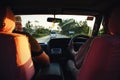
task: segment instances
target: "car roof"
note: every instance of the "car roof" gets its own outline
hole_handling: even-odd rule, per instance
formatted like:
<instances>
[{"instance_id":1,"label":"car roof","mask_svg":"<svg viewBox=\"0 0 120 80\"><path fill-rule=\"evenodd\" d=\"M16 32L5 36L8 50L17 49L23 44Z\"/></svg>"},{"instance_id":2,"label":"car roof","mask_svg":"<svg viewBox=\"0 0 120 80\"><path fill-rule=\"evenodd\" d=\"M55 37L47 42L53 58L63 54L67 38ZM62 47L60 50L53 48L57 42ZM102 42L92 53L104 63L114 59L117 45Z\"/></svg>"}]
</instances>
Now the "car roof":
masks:
<instances>
[{"instance_id":1,"label":"car roof","mask_svg":"<svg viewBox=\"0 0 120 80\"><path fill-rule=\"evenodd\" d=\"M15 14L79 14L92 15L96 15L100 13L103 13L104 12L112 6L116 4L117 2L118 4L118 0L4 0L4 2L10 5L10 6L13 10Z\"/></svg>"}]
</instances>

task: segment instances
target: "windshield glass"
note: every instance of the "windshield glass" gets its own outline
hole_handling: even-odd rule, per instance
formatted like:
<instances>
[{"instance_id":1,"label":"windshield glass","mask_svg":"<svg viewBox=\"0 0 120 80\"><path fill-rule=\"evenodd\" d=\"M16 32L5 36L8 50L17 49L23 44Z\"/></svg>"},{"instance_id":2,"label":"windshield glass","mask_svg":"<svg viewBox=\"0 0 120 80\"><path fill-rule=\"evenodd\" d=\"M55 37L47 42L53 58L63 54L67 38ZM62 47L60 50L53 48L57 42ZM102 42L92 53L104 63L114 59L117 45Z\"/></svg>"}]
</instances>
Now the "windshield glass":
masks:
<instances>
[{"instance_id":1,"label":"windshield glass","mask_svg":"<svg viewBox=\"0 0 120 80\"><path fill-rule=\"evenodd\" d=\"M16 16L20 16L22 21L23 31L30 33L30 34L36 38L39 43L47 43L50 39L59 38L70 38L80 34L82 34L86 35L91 36L92 31L95 19L95 17L91 20L87 20L87 17L89 16L75 15L18 15ZM54 21L52 22L48 22L47 19L48 17L59 18L63 21L61 21L56 23Z\"/></svg>"}]
</instances>

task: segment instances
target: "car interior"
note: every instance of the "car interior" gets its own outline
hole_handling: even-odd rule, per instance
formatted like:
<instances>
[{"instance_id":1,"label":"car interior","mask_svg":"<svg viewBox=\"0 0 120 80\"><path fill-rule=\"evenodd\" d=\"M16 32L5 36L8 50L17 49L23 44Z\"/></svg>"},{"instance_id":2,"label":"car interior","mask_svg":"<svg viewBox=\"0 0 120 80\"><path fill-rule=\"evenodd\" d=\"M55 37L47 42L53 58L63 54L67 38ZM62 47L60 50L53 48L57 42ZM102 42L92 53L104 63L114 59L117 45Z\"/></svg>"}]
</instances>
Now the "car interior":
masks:
<instances>
[{"instance_id":1,"label":"car interior","mask_svg":"<svg viewBox=\"0 0 120 80\"><path fill-rule=\"evenodd\" d=\"M45 52L49 56L50 60L50 65L46 67L41 67L34 63L33 56L29 54L31 53L28 47L29 47L25 37L23 36L6 33L2 33L0 32L0 64L3 66L0 66L0 80L20 80L18 79L27 80L118 80L120 79L119 74L120 76L120 45L120 37L118 36L109 36L110 32L108 28L108 21L107 17L108 17L110 12L116 5L119 6L119 1L117 0L70 0L35 0L4 0L0 2L0 7L5 4L6 5L7 4L12 10L14 14L14 15L18 15L22 17L22 19L26 16L28 16L24 18L29 18L30 15L43 15L41 16L48 15L45 21L52 24L50 25L54 25L57 24L63 27L57 27L58 30L54 30L50 27L48 28L52 30L47 31L43 31L46 35L47 34L46 39L36 38L37 41L38 39L39 44ZM72 15L79 16L85 16L85 21L92 23L92 25L90 29L84 28L73 28L71 28L77 25L89 25L83 23L79 24L74 20L68 17ZM27 72L24 74L20 74L21 76L16 75L20 72L16 72L15 70L17 70L16 63L16 55L21 58L22 57L26 58L21 61L21 64L18 64L23 72ZM67 15L67 16L66 20L59 17L56 17L60 15L64 17ZM35 65L37 68L37 72L32 72ZM51 37L51 32L54 31L55 32L55 36ZM30 34L32 34L38 31L31 31ZM28 51L29 56L28 54L24 55L23 53ZM42 34L43 26L40 30ZM28 61L25 65L26 59L28 59ZM116 33L120 33L120 30L115 30L119 32ZM22 77L26 77L26 79L22 79ZM18 38L20 38L21 36L21 40L17 39ZM34 22L38 23L40 22L36 21ZM82 30L84 30L84 33L82 33ZM50 36L48 40L47 36ZM24 63L24 66L20 65ZM19 78L17 78L13 76L17 76ZM31 30L29 29L28 33ZM26 29L27 32L27 28L23 28ZM120 13L120 9L119 12L117 13ZM60 30L63 29L64 31ZM40 26L37 27L40 28ZM65 35L62 34L65 33ZM73 24L71 23L74 22ZM37 28L36 26L35 29ZM35 28L30 28L33 29ZM15 41L16 43L13 42ZM46 41L48 42L43 42ZM20 45L15 45L18 44ZM22 55L17 55L20 54ZM9 64L4 64L7 63Z\"/></svg>"}]
</instances>

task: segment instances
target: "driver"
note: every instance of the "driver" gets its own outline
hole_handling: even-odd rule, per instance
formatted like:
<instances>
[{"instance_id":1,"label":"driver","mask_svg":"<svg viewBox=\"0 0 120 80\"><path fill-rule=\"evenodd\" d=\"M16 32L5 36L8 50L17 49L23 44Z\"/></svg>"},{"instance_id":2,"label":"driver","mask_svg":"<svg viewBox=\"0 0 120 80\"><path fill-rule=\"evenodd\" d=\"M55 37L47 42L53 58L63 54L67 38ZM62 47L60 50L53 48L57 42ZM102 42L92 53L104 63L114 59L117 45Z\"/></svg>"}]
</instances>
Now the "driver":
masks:
<instances>
[{"instance_id":1,"label":"driver","mask_svg":"<svg viewBox=\"0 0 120 80\"><path fill-rule=\"evenodd\" d=\"M50 61L49 56L44 52L46 51L43 51L40 45L35 38L28 33L27 32L23 32L22 24L21 23L22 21L20 16L15 16L16 22L16 26L14 31L13 32L15 33L19 33L27 36L28 37L31 49L33 59L35 66L36 69L39 69L39 67L44 67L49 65L50 63Z\"/></svg>"}]
</instances>

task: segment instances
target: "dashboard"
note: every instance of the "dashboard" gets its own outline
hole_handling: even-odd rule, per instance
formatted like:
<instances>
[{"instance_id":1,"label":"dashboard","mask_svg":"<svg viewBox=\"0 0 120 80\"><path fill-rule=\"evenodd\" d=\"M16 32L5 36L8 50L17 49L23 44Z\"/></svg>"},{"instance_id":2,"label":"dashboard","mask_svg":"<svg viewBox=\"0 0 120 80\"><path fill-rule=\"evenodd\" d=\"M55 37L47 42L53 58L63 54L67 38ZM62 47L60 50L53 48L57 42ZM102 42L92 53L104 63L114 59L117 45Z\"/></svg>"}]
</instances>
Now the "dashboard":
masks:
<instances>
[{"instance_id":1,"label":"dashboard","mask_svg":"<svg viewBox=\"0 0 120 80\"><path fill-rule=\"evenodd\" d=\"M69 41L70 43L71 38L53 38L55 39L50 39L48 43L49 44L40 43L42 44L40 44L43 49L50 57L51 61L55 62L53 61L57 62L55 61L60 62L58 61L62 62L60 61L65 62L67 60L72 58L73 57L71 53L70 52L69 48L68 47ZM84 44L85 40L84 41L81 39L77 40L79 39L75 40L75 42L83 42ZM76 49L80 49L78 48L82 45L78 45L74 47L76 47Z\"/></svg>"}]
</instances>

